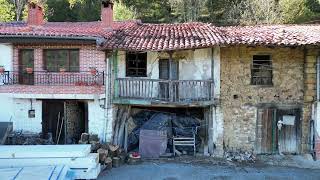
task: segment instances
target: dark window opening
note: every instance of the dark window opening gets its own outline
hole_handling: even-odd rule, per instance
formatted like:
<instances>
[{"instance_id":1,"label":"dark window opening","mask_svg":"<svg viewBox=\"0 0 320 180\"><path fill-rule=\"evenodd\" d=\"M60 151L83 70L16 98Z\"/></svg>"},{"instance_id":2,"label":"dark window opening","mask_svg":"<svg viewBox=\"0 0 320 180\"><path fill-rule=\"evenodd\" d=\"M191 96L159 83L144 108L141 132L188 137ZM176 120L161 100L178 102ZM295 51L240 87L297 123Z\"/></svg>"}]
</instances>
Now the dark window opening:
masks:
<instances>
[{"instance_id":1,"label":"dark window opening","mask_svg":"<svg viewBox=\"0 0 320 180\"><path fill-rule=\"evenodd\" d=\"M146 77L147 75L147 53L127 53L126 56L126 76L129 77Z\"/></svg>"},{"instance_id":2,"label":"dark window opening","mask_svg":"<svg viewBox=\"0 0 320 180\"><path fill-rule=\"evenodd\" d=\"M272 79L273 73L271 56L269 55L254 55L253 58L253 63L251 69L251 84L254 85L273 85Z\"/></svg>"},{"instance_id":3,"label":"dark window opening","mask_svg":"<svg viewBox=\"0 0 320 180\"><path fill-rule=\"evenodd\" d=\"M67 72L78 72L80 71L79 64L79 50L75 49L65 49L63 50L52 49L48 50L44 50L44 54L45 70L52 72L58 72L62 70L62 69Z\"/></svg>"}]
</instances>

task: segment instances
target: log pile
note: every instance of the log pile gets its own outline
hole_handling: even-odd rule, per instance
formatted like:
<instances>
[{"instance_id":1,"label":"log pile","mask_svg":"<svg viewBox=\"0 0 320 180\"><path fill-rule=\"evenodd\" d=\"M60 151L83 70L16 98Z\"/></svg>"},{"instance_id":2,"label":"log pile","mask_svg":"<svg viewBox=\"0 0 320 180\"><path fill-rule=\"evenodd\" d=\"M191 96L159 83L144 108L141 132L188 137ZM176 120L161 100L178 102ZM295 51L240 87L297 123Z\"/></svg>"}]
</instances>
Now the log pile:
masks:
<instances>
[{"instance_id":1,"label":"log pile","mask_svg":"<svg viewBox=\"0 0 320 180\"><path fill-rule=\"evenodd\" d=\"M99 155L99 161L101 165L105 166L106 169L116 168L122 165L126 162L127 155L124 150L125 149L120 148L120 146L112 144L104 144L100 143L98 136L85 133L82 133L80 141L79 139L79 143L84 144L91 144L91 152L94 153L98 153Z\"/></svg>"}]
</instances>

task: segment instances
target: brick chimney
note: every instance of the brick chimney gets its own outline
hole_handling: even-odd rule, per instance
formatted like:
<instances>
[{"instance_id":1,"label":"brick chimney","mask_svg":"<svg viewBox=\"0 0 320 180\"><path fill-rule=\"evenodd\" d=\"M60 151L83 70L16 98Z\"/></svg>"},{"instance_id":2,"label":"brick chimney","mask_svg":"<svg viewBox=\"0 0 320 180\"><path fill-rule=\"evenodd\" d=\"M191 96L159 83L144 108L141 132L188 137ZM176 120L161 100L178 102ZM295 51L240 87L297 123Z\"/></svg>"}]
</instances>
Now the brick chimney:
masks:
<instances>
[{"instance_id":1,"label":"brick chimney","mask_svg":"<svg viewBox=\"0 0 320 180\"><path fill-rule=\"evenodd\" d=\"M113 23L113 3L109 0L105 0L107 1L102 1L101 12L101 22L103 27L107 28L111 28Z\"/></svg>"},{"instance_id":2,"label":"brick chimney","mask_svg":"<svg viewBox=\"0 0 320 180\"><path fill-rule=\"evenodd\" d=\"M44 17L43 8L35 3L31 3L33 2L29 3L28 4L28 16L27 21L28 25L32 25L37 26L42 25L44 22Z\"/></svg>"}]
</instances>

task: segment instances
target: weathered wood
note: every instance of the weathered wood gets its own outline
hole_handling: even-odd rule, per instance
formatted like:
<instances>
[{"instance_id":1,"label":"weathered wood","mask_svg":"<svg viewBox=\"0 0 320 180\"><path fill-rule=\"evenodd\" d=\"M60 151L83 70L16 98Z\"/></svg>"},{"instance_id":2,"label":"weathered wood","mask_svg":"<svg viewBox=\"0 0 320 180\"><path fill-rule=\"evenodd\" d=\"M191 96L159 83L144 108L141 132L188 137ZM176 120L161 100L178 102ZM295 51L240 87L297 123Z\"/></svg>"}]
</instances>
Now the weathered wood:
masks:
<instances>
[{"instance_id":1,"label":"weathered wood","mask_svg":"<svg viewBox=\"0 0 320 180\"><path fill-rule=\"evenodd\" d=\"M120 167L120 158L118 157L113 157L112 160L112 167L116 168L119 167Z\"/></svg>"},{"instance_id":2,"label":"weathered wood","mask_svg":"<svg viewBox=\"0 0 320 180\"><path fill-rule=\"evenodd\" d=\"M87 133L82 133L81 136L80 140L83 142L85 142L89 141L89 134Z\"/></svg>"},{"instance_id":3,"label":"weathered wood","mask_svg":"<svg viewBox=\"0 0 320 180\"><path fill-rule=\"evenodd\" d=\"M105 159L104 163L106 166L107 171L108 170L112 169L112 159L109 157Z\"/></svg>"},{"instance_id":4,"label":"weathered wood","mask_svg":"<svg viewBox=\"0 0 320 180\"><path fill-rule=\"evenodd\" d=\"M97 150L97 152L99 155L99 160L100 162L104 162L108 155L108 150L100 148L100 149Z\"/></svg>"},{"instance_id":5,"label":"weathered wood","mask_svg":"<svg viewBox=\"0 0 320 180\"><path fill-rule=\"evenodd\" d=\"M139 99L152 100L158 100L170 102L175 102L179 103L182 102L191 102L189 101L199 102L212 100L213 94L213 80L174 80L152 79L130 78L118 78L116 80L123 90L121 90L119 94L119 98Z\"/></svg>"}]
</instances>

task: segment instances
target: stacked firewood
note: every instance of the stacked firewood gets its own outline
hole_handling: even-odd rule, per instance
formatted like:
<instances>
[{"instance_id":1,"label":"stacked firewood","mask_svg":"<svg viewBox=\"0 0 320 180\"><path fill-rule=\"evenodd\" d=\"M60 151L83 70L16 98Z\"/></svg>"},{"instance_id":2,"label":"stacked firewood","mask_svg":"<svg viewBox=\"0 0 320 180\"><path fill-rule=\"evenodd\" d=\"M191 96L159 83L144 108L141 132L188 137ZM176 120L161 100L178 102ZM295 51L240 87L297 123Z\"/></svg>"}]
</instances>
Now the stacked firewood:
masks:
<instances>
[{"instance_id":1,"label":"stacked firewood","mask_svg":"<svg viewBox=\"0 0 320 180\"><path fill-rule=\"evenodd\" d=\"M105 166L108 169L115 168L120 166L126 162L126 159L127 155L124 150L117 145L109 144L104 144L100 143L98 136L85 133L83 133L79 142L79 144L91 144L91 152L94 153L98 153L99 155L99 160L100 164Z\"/></svg>"}]
</instances>

